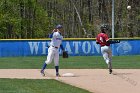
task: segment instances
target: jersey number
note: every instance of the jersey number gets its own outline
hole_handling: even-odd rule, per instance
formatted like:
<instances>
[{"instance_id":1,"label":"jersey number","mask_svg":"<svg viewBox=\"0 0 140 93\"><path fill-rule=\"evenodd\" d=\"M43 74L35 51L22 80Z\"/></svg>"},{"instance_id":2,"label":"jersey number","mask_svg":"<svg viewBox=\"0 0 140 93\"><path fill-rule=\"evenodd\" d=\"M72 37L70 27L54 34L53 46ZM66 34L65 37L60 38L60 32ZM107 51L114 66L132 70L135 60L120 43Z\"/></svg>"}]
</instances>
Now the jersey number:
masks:
<instances>
[{"instance_id":1,"label":"jersey number","mask_svg":"<svg viewBox=\"0 0 140 93\"><path fill-rule=\"evenodd\" d=\"M100 41L103 42L103 38L101 37L100 36Z\"/></svg>"}]
</instances>

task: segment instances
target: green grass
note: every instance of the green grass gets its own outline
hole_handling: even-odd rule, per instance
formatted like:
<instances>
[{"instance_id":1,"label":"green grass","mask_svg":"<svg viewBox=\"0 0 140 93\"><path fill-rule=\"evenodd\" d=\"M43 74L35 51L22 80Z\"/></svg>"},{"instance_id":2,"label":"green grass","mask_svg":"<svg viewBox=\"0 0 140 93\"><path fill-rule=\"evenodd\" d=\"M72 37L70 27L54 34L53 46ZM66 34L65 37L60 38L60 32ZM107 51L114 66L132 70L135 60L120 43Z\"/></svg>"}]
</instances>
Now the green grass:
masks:
<instances>
[{"instance_id":1,"label":"green grass","mask_svg":"<svg viewBox=\"0 0 140 93\"><path fill-rule=\"evenodd\" d=\"M54 80L41 80L37 79L39 80L23 79L0 79L0 93L91 93L87 91L76 87L74 87L70 85Z\"/></svg>"},{"instance_id":2,"label":"green grass","mask_svg":"<svg viewBox=\"0 0 140 93\"><path fill-rule=\"evenodd\" d=\"M82 89L71 86L55 80L39 80L21 79L0 79L0 93L91 93L87 91ZM67 69L103 69L107 68L107 66L104 61L102 57L103 56L71 56L67 59L62 59L64 58L60 57L60 68ZM46 59L46 56L36 56L32 57L4 57L0 58L0 69L41 69L43 64ZM140 69L140 55L136 55L138 56L113 56L113 68L124 69ZM47 69L48 68L54 68L53 62L52 64L48 65Z\"/></svg>"},{"instance_id":3,"label":"green grass","mask_svg":"<svg viewBox=\"0 0 140 93\"><path fill-rule=\"evenodd\" d=\"M107 66L102 56L71 56L67 59L62 59L64 58L60 57L60 68L67 69L89 69L87 68L93 69L97 69L95 68L101 69L105 69ZM40 69L42 66L45 60L46 60L46 56L35 56L33 57L6 57L0 58L0 69ZM113 56L112 62L113 66L113 68L122 69L140 69L140 55L136 55L138 56ZM52 62L49 66L48 64L48 68L54 68L54 63Z\"/></svg>"}]
</instances>

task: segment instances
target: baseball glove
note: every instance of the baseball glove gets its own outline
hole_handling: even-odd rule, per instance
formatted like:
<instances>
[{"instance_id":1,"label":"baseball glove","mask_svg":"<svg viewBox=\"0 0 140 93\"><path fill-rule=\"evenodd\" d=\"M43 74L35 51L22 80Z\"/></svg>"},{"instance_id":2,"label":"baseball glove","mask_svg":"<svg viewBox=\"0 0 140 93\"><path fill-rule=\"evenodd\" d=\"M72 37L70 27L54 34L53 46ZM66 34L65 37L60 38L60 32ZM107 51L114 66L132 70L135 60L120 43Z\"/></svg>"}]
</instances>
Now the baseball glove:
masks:
<instances>
[{"instance_id":1,"label":"baseball glove","mask_svg":"<svg viewBox=\"0 0 140 93\"><path fill-rule=\"evenodd\" d=\"M68 58L68 52L67 51L63 51L62 54L63 59L64 58Z\"/></svg>"}]
</instances>

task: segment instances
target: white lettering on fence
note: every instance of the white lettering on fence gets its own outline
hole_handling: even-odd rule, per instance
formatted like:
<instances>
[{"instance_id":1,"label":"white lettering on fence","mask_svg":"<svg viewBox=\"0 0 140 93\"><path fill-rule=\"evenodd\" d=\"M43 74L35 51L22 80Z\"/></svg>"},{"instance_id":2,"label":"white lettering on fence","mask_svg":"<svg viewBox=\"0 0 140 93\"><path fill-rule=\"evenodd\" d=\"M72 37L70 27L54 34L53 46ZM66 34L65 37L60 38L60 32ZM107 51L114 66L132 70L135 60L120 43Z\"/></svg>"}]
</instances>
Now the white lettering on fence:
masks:
<instances>
[{"instance_id":1,"label":"white lettering on fence","mask_svg":"<svg viewBox=\"0 0 140 93\"><path fill-rule=\"evenodd\" d=\"M38 54L38 51L40 42L28 42L30 48L31 54L33 54L35 50L35 54Z\"/></svg>"},{"instance_id":2,"label":"white lettering on fence","mask_svg":"<svg viewBox=\"0 0 140 93\"><path fill-rule=\"evenodd\" d=\"M68 42L66 42L66 46L64 47L66 51L68 51L69 54L72 54L72 49L71 51L70 43Z\"/></svg>"},{"instance_id":3,"label":"white lettering on fence","mask_svg":"<svg viewBox=\"0 0 140 93\"><path fill-rule=\"evenodd\" d=\"M42 42L42 54L46 54L46 53L48 46L47 44L46 46L46 42Z\"/></svg>"},{"instance_id":4,"label":"white lettering on fence","mask_svg":"<svg viewBox=\"0 0 140 93\"><path fill-rule=\"evenodd\" d=\"M81 53L86 54L93 54L97 52L98 53L100 53L100 46L95 43L97 42L93 41L83 41L85 42L78 41L75 41L71 42L66 42L66 45L65 46L63 45L66 51L68 51L69 54L77 54ZM39 54L39 53L43 54L47 54L47 52L48 46L50 42L28 42L30 49L31 54ZM39 49L40 48L42 49ZM61 54L61 51L60 52Z\"/></svg>"},{"instance_id":5,"label":"white lettering on fence","mask_svg":"<svg viewBox=\"0 0 140 93\"><path fill-rule=\"evenodd\" d=\"M83 41L82 49L85 54L89 54L91 50L91 46L90 42L86 41L84 43ZM86 46L87 46L87 47L86 48Z\"/></svg>"},{"instance_id":6,"label":"white lettering on fence","mask_svg":"<svg viewBox=\"0 0 140 93\"><path fill-rule=\"evenodd\" d=\"M74 51L75 49L75 54L79 54L79 46L81 46L81 42L77 41L73 41L73 47L72 47Z\"/></svg>"},{"instance_id":7,"label":"white lettering on fence","mask_svg":"<svg viewBox=\"0 0 140 93\"><path fill-rule=\"evenodd\" d=\"M93 54L94 54L96 49L97 53L100 53L100 45L98 43L97 45L95 41L92 41L92 45L96 48L93 48L92 53Z\"/></svg>"}]
</instances>

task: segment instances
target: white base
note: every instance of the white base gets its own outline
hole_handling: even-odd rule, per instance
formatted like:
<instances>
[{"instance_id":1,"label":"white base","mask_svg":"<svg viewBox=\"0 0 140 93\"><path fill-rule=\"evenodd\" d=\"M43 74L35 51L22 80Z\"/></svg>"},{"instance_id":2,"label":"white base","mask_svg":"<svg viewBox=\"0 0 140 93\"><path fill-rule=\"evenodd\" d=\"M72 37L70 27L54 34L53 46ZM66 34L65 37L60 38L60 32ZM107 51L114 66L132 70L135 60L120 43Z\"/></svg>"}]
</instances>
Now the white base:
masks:
<instances>
[{"instance_id":1,"label":"white base","mask_svg":"<svg viewBox=\"0 0 140 93\"><path fill-rule=\"evenodd\" d=\"M64 77L72 77L76 76L72 73L65 73L61 75Z\"/></svg>"}]
</instances>

